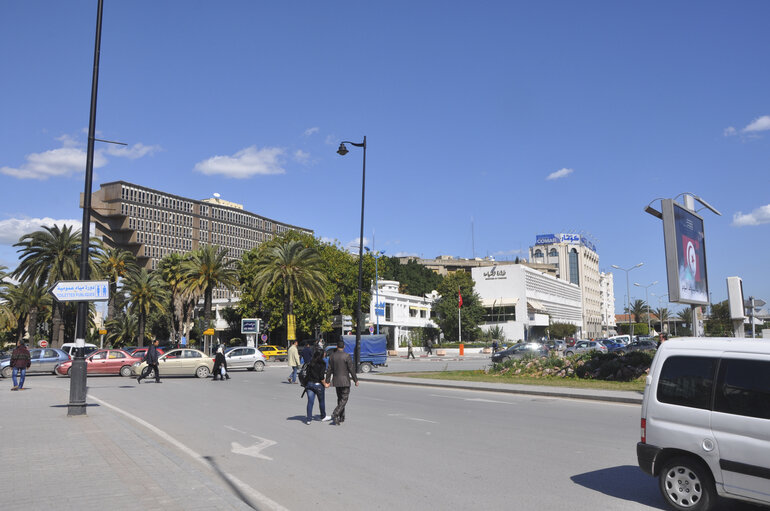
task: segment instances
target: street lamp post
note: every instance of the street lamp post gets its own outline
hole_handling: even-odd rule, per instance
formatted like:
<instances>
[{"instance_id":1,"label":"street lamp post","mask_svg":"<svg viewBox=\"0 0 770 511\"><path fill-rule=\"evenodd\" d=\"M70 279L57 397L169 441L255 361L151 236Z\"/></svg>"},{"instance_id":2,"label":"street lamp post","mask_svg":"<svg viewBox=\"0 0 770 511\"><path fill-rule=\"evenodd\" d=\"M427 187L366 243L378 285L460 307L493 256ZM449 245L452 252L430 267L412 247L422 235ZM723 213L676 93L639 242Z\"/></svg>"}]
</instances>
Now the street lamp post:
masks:
<instances>
[{"instance_id":1,"label":"street lamp post","mask_svg":"<svg viewBox=\"0 0 770 511\"><path fill-rule=\"evenodd\" d=\"M348 143L356 147L363 147L362 188L361 211L359 246L358 286L356 340L354 355L354 360L357 373L359 369L360 357L361 329L362 321L361 303L362 301L362 273L363 251L364 221L365 189L366 148L366 136L364 136L362 144L348 141L344 141L340 143L337 153L343 156L349 152L345 144Z\"/></svg>"},{"instance_id":2,"label":"street lamp post","mask_svg":"<svg viewBox=\"0 0 770 511\"><path fill-rule=\"evenodd\" d=\"M634 283L635 286L642 287L645 289L645 299L647 306L647 317L648 331L647 335L650 335L650 331L651 327L650 322L650 307L648 297L648 288L658 283L658 281L654 281L654 282L646 286L641 285L638 283Z\"/></svg>"},{"instance_id":3,"label":"street lamp post","mask_svg":"<svg viewBox=\"0 0 770 511\"><path fill-rule=\"evenodd\" d=\"M620 267L616 265L611 265L611 267L620 270L625 271L626 275L627 287L627 293L626 312L628 316L629 335L632 340L633 336L632 327L630 316L630 288L629 273L634 269L641 267L645 263L641 262L627 269Z\"/></svg>"}]
</instances>

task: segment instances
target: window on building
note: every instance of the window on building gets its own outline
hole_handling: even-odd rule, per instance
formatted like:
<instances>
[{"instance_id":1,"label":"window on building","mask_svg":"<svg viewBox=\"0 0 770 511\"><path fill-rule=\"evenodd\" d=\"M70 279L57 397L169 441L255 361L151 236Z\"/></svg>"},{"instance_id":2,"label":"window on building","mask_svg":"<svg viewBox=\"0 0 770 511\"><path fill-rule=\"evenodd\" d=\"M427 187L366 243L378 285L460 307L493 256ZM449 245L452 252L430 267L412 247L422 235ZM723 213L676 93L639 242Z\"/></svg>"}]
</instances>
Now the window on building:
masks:
<instances>
[{"instance_id":1,"label":"window on building","mask_svg":"<svg viewBox=\"0 0 770 511\"><path fill-rule=\"evenodd\" d=\"M540 249L536 249L538 250L535 250L534 255L535 258L541 258L543 257L543 253Z\"/></svg>"},{"instance_id":2,"label":"window on building","mask_svg":"<svg viewBox=\"0 0 770 511\"><path fill-rule=\"evenodd\" d=\"M549 256L553 257L557 257L558 255L557 249L553 248L549 251Z\"/></svg>"},{"instance_id":3,"label":"window on building","mask_svg":"<svg viewBox=\"0 0 770 511\"><path fill-rule=\"evenodd\" d=\"M569 252L569 282L578 285L580 284L579 272L578 255L577 250L573 248Z\"/></svg>"},{"instance_id":4,"label":"window on building","mask_svg":"<svg viewBox=\"0 0 770 511\"><path fill-rule=\"evenodd\" d=\"M483 322L488 324L495 323L501 323L511 321L516 321L516 307L512 305L510 306L503 306L491 308L485 308L485 312L483 318Z\"/></svg>"}]
</instances>

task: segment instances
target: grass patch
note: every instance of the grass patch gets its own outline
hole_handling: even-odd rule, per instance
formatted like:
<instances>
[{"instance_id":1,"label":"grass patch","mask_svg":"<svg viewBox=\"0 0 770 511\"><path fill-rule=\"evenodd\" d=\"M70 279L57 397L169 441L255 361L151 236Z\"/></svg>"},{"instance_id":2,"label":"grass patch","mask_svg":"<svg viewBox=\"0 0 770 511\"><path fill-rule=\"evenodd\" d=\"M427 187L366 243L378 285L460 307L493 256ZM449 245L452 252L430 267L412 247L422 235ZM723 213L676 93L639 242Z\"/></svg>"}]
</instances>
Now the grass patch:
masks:
<instances>
[{"instance_id":1,"label":"grass patch","mask_svg":"<svg viewBox=\"0 0 770 511\"><path fill-rule=\"evenodd\" d=\"M580 379L576 377L539 377L505 374L504 375L487 373L483 370L474 370L472 371L454 371L420 372L388 373L388 376L396 376L431 379L517 384L549 386L560 387L611 390L636 391L644 392L645 381L644 377L629 382Z\"/></svg>"}]
</instances>

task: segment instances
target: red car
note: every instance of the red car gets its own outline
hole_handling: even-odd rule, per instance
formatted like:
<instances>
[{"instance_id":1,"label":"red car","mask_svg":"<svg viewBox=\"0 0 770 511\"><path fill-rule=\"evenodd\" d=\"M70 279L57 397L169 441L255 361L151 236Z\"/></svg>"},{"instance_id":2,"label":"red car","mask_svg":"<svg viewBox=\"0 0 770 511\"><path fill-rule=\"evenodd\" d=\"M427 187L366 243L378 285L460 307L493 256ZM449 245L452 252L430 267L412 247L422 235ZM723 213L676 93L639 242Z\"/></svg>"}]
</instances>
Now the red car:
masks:
<instances>
[{"instance_id":1,"label":"red car","mask_svg":"<svg viewBox=\"0 0 770 511\"><path fill-rule=\"evenodd\" d=\"M132 376L132 365L137 362L141 362L141 357L137 358L123 350L115 349L101 349L90 354L85 358L86 364L87 374L109 374L125 376ZM57 368L57 374L70 376L71 371L72 361L67 361L60 364Z\"/></svg>"}]
</instances>

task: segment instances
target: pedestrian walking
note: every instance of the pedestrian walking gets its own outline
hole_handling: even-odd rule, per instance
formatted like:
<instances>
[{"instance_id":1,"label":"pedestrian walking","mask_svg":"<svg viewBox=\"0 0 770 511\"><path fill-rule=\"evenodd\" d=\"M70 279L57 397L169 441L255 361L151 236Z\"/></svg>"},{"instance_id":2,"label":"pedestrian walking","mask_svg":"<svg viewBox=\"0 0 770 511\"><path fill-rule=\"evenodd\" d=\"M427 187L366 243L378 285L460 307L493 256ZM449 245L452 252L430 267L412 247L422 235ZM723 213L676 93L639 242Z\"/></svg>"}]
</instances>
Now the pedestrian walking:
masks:
<instances>
[{"instance_id":1,"label":"pedestrian walking","mask_svg":"<svg viewBox=\"0 0 770 511\"><path fill-rule=\"evenodd\" d=\"M407 343L408 351L407 358L408 360L410 356L412 359L416 359L415 358L413 351L413 344L411 339L408 339Z\"/></svg>"},{"instance_id":2,"label":"pedestrian walking","mask_svg":"<svg viewBox=\"0 0 770 511\"><path fill-rule=\"evenodd\" d=\"M226 379L231 379L227 370L227 363L226 359L224 355L224 350L222 345L219 345L216 351L214 362L213 373L213 381L215 381L219 378L222 382Z\"/></svg>"},{"instance_id":3,"label":"pedestrian walking","mask_svg":"<svg viewBox=\"0 0 770 511\"><path fill-rule=\"evenodd\" d=\"M313 344L312 340L304 346L300 352L301 362L305 364L310 362L314 353Z\"/></svg>"},{"instance_id":4,"label":"pedestrian walking","mask_svg":"<svg viewBox=\"0 0 770 511\"><path fill-rule=\"evenodd\" d=\"M334 386L337 394L337 405L333 412L331 417L336 425L340 425L345 419L345 410L350 391L350 379L354 380L356 387L359 384L353 362L349 354L344 351L344 341L340 340L337 344L337 349L329 358L325 376L324 387Z\"/></svg>"},{"instance_id":5,"label":"pedestrian walking","mask_svg":"<svg viewBox=\"0 0 770 511\"><path fill-rule=\"evenodd\" d=\"M157 347L159 342L156 338L150 346L142 360L147 363L146 367L143 369L141 374L137 378L137 382L141 384L141 380L149 376L152 370L155 374L155 382L161 384L158 366L158 358Z\"/></svg>"},{"instance_id":6,"label":"pedestrian walking","mask_svg":"<svg viewBox=\"0 0 770 511\"><path fill-rule=\"evenodd\" d=\"M297 340L293 340L291 346L288 351L288 363L292 370L291 374L288 378L288 382L293 384L297 382L297 373L300 366L300 358L297 345Z\"/></svg>"},{"instance_id":7,"label":"pedestrian walking","mask_svg":"<svg viewBox=\"0 0 770 511\"><path fill-rule=\"evenodd\" d=\"M498 345L497 340L493 340L492 344L492 348L493 354L497 352L498 348Z\"/></svg>"},{"instance_id":8,"label":"pedestrian walking","mask_svg":"<svg viewBox=\"0 0 770 511\"><path fill-rule=\"evenodd\" d=\"M26 371L31 365L31 358L30 353L22 340L17 341L17 347L13 350L10 361L10 365L12 368L12 380L13 386L11 390L14 391L23 390L23 387L25 379ZM17 375L20 377L17 383Z\"/></svg>"},{"instance_id":9,"label":"pedestrian walking","mask_svg":"<svg viewBox=\"0 0 770 511\"><path fill-rule=\"evenodd\" d=\"M322 421L329 421L333 417L326 415L325 400L325 387L322 383L324 379L324 373L326 369L326 365L324 361L324 350L316 347L308 363L307 374L308 378L305 390L307 396L306 421L308 425L312 422L312 412L316 396L318 399Z\"/></svg>"},{"instance_id":10,"label":"pedestrian walking","mask_svg":"<svg viewBox=\"0 0 770 511\"><path fill-rule=\"evenodd\" d=\"M432 341L431 339L427 339L426 343L426 347L427 355L432 355Z\"/></svg>"}]
</instances>

